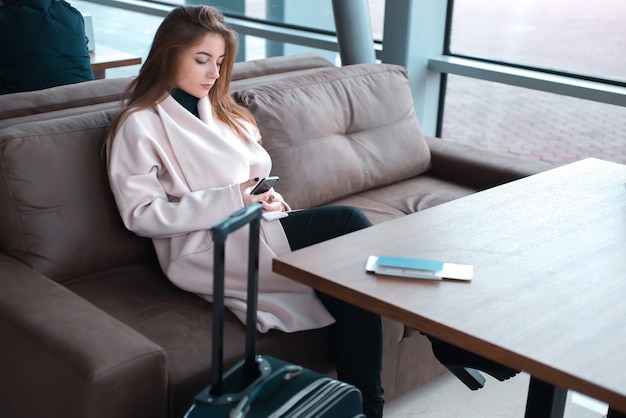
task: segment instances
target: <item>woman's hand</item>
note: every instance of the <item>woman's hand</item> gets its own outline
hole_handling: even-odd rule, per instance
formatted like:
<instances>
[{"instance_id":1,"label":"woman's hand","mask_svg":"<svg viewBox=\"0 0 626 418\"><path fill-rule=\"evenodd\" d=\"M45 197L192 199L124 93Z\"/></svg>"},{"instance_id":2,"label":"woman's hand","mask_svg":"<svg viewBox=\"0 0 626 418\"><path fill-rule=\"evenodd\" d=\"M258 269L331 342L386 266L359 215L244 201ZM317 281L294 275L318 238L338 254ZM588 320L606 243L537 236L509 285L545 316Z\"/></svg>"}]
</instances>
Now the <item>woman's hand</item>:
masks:
<instances>
[{"instance_id":1,"label":"woman's hand","mask_svg":"<svg viewBox=\"0 0 626 418\"><path fill-rule=\"evenodd\" d=\"M249 193L250 189L256 184L258 180L252 179L240 184L241 195L245 206L256 203L261 202L263 206L263 210L268 212L283 211L288 210L289 206L284 202L281 195L274 192L273 188L266 192L254 195Z\"/></svg>"},{"instance_id":2,"label":"woman's hand","mask_svg":"<svg viewBox=\"0 0 626 418\"><path fill-rule=\"evenodd\" d=\"M274 192L273 188L270 190L271 194L267 200L263 202L263 210L270 212L276 211L281 212L287 210L287 206L283 203L282 197Z\"/></svg>"}]
</instances>

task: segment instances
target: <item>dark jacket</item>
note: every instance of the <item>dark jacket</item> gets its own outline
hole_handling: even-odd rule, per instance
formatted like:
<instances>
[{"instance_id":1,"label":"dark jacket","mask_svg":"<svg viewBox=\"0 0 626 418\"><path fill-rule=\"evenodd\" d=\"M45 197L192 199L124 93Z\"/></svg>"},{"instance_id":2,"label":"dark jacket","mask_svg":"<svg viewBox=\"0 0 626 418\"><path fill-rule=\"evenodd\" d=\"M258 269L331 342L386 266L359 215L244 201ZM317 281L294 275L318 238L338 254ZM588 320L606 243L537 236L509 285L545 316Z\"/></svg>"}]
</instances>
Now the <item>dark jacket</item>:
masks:
<instances>
[{"instance_id":1,"label":"dark jacket","mask_svg":"<svg viewBox=\"0 0 626 418\"><path fill-rule=\"evenodd\" d=\"M83 17L80 12L64 1L56 0L5 0L4 6L0 6L0 37L3 41L0 47L0 94L36 90L61 85L75 83L94 79L87 47Z\"/></svg>"}]
</instances>

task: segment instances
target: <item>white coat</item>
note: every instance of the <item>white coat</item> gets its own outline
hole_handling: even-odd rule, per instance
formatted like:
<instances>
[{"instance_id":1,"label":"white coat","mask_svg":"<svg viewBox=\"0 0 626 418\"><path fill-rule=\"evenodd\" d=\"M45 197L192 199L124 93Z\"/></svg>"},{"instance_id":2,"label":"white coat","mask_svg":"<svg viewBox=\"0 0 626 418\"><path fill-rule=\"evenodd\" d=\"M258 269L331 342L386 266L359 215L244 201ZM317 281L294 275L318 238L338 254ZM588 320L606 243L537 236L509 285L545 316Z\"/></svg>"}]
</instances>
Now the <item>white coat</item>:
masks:
<instances>
[{"instance_id":1,"label":"white coat","mask_svg":"<svg viewBox=\"0 0 626 418\"><path fill-rule=\"evenodd\" d=\"M270 174L272 160L259 142L260 136L256 127L247 124L251 142L246 142L227 127L214 119L208 98L201 99L198 104L199 119L188 111L170 96L150 109L131 113L121 126L109 149L109 180L124 226L139 235L152 238L161 267L169 279L179 287L211 301L213 286L213 244L209 230L213 225L244 206L239 184L256 177L264 177ZM279 220L263 221L260 234L258 320L257 327L262 333L274 328L289 332L318 328L331 324L334 320L310 288L271 272L271 261L275 256L289 252L290 247ZM248 237L248 228L242 228L229 236L226 242L225 304L241 321L245 322Z\"/></svg>"}]
</instances>

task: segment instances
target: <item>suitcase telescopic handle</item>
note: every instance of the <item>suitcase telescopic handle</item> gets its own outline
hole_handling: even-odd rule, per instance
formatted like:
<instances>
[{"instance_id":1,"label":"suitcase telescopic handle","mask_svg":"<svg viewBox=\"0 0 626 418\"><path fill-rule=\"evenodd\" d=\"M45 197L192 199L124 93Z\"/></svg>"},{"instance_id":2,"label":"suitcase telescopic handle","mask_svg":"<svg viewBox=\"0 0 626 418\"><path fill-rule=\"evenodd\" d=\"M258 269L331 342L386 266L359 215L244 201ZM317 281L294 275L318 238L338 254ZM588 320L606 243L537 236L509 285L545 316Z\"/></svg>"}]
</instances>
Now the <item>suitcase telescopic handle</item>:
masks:
<instances>
[{"instance_id":1,"label":"suitcase telescopic handle","mask_svg":"<svg viewBox=\"0 0 626 418\"><path fill-rule=\"evenodd\" d=\"M249 232L247 304L246 323L246 335L245 358L243 373L243 379L247 381L253 381L260 373L256 358L256 331L257 309L260 222L262 215L262 203L247 206L235 212L212 227L211 232L214 243L214 272L213 295L212 346L212 376L211 395L220 396L223 392L223 374L224 370L223 359L224 309L225 241L230 233L248 224L250 225Z\"/></svg>"},{"instance_id":2,"label":"suitcase telescopic handle","mask_svg":"<svg viewBox=\"0 0 626 418\"><path fill-rule=\"evenodd\" d=\"M228 235L232 232L254 221L260 221L262 214L262 203L247 206L233 213L226 218L214 225L211 230L213 241L217 243L225 243Z\"/></svg>"}]
</instances>

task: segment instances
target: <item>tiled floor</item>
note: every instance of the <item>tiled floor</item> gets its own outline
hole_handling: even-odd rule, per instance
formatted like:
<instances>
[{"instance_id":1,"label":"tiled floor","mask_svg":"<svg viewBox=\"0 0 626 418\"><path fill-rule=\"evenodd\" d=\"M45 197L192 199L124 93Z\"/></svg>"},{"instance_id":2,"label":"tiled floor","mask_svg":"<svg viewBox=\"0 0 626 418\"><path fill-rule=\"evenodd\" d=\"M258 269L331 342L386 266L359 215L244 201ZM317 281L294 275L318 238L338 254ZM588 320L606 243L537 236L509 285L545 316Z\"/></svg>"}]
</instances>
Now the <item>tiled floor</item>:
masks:
<instances>
[{"instance_id":1,"label":"tiled floor","mask_svg":"<svg viewBox=\"0 0 626 418\"><path fill-rule=\"evenodd\" d=\"M524 418L525 407L529 378L528 374L521 374L504 382L500 382L486 375L487 381L483 389L476 391L470 391L451 374L447 374L412 392L388 404L385 408L385 418ZM603 418L607 411L607 405L574 392L569 392L565 412L565 418Z\"/></svg>"}]
</instances>

